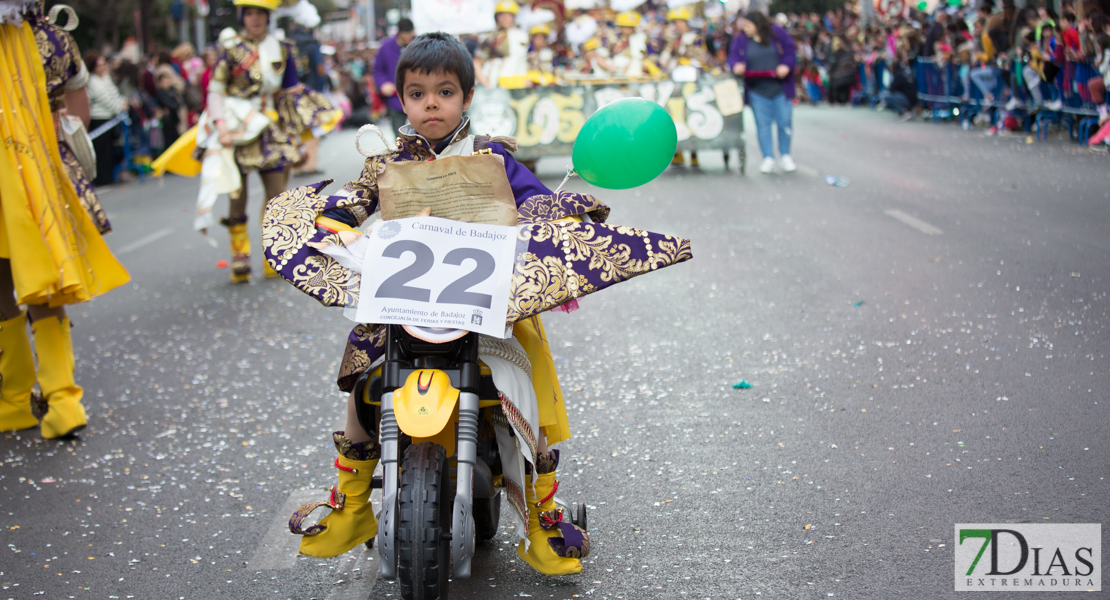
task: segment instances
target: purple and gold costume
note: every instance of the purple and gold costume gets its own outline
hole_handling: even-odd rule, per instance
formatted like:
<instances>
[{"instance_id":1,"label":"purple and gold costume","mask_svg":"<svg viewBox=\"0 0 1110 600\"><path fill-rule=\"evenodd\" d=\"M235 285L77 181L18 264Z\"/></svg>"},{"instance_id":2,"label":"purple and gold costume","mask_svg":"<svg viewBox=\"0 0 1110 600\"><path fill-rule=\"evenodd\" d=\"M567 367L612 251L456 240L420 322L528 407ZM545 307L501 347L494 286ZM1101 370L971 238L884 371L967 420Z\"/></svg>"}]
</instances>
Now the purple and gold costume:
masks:
<instances>
[{"instance_id":1,"label":"purple and gold costume","mask_svg":"<svg viewBox=\"0 0 1110 600\"><path fill-rule=\"evenodd\" d=\"M280 118L271 122L256 140L235 148L235 160L242 172L280 170L300 161L299 139L304 123L298 118L296 124L283 117L297 116L296 111L289 108L296 100L284 98L289 91L300 91L294 62L295 52L292 42L280 41L281 60L270 66L282 75L280 89L275 91L273 98L263 92L262 66L259 57L259 44L241 36L231 47L222 50L214 70L209 90L222 93L226 96L258 101L260 110L277 110Z\"/></svg>"},{"instance_id":2,"label":"purple and gold costume","mask_svg":"<svg viewBox=\"0 0 1110 600\"><path fill-rule=\"evenodd\" d=\"M692 255L688 240L621 226L604 225L610 209L593 196L568 191L552 192L496 142L488 143L489 150L504 157L506 173L516 199L518 215L518 237L529 242L527 250L519 257L511 288L508 323L516 323L629 278L690 259ZM315 226L316 218L322 215L354 226L363 222L378 209L377 179L387 163L433 159L437 155L431 144L408 128L401 129L396 152L368 158L360 177L344 186L337 195L320 195L331 180L291 190L272 199L264 223L263 241L266 258L281 277L326 306L349 306L357 304L360 276L306 244L321 241L333 234ZM359 323L350 333L337 382L340 390L349 391L360 374L384 353L384 326ZM469 125L464 123L450 143L462 142L469 134ZM559 219L588 216L591 222L568 222Z\"/></svg>"}]
</instances>

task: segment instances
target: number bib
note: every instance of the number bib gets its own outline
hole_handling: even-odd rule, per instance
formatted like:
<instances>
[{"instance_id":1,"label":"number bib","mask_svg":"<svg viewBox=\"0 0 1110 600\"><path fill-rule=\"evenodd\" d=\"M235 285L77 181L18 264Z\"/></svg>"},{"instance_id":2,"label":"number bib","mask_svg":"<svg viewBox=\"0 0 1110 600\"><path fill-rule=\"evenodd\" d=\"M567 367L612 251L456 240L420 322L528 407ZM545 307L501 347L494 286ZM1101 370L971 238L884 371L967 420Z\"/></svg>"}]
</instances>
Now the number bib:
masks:
<instances>
[{"instance_id":1,"label":"number bib","mask_svg":"<svg viewBox=\"0 0 1110 600\"><path fill-rule=\"evenodd\" d=\"M433 217L418 217L386 221L377 225L369 236L363 262L360 297L355 319L360 322L460 329L505 339L510 289L517 250L517 227L474 224Z\"/></svg>"}]
</instances>

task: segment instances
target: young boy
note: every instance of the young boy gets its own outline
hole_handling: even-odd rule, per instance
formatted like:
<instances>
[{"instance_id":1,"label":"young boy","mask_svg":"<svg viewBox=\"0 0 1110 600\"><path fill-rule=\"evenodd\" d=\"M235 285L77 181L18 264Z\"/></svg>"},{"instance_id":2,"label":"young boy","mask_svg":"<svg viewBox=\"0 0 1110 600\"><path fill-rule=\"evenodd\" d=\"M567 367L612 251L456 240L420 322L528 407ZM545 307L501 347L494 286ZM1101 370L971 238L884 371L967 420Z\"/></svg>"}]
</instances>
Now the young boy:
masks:
<instances>
[{"instance_id":1,"label":"young boy","mask_svg":"<svg viewBox=\"0 0 1110 600\"><path fill-rule=\"evenodd\" d=\"M378 209L377 179L391 162L434 160L450 156L467 156L486 149L503 157L521 223L555 220L589 214L597 221L603 221L609 209L592 197L568 192L555 195L495 141L469 133L469 121L463 115L473 97L475 74L473 63L464 46L453 37L439 32L419 36L404 49L397 67L396 87L410 124L400 128L396 151L368 158L361 176L325 201L316 196L306 215L338 231L360 224ZM543 329L537 316L516 322L513 339L504 341L526 358L536 396L512 400L532 404L529 408L535 416L531 423L513 424L518 438L535 439L535 450L519 445L536 477L534 483L527 476L519 486L506 475L505 490L517 521L518 555L536 570L547 575L563 575L581 572L581 559L590 551L587 533L568 523L559 522L554 501L559 453L547 446L570 438L566 411ZM300 553L321 558L342 554L377 535L377 522L369 498L371 477L381 454L376 432L368 434L358 422L353 392L348 400L346 429L332 434L338 455L339 482L328 501L303 505L290 520L291 532L303 534ZM286 209L313 192L312 188L298 188L272 201L264 238L268 258L283 277L325 304L343 305L343 283L329 283L330 273L339 270L320 266L331 259L287 243L292 238L304 239L312 225L304 221L305 211L290 219L294 211ZM339 388L350 392L361 373L375 367L384 350L384 326L358 325L350 335L339 377ZM301 529L308 512L325 505L333 510L316 525ZM305 276L305 269L316 270L312 277Z\"/></svg>"}]
</instances>

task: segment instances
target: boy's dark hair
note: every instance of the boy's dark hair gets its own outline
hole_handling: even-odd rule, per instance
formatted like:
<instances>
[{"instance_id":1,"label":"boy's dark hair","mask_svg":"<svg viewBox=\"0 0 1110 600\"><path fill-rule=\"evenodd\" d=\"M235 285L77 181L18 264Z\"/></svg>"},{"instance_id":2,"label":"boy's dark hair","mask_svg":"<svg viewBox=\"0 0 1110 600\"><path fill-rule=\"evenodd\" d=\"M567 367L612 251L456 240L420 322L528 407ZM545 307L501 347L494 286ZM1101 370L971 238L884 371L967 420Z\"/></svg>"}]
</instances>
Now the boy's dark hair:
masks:
<instances>
[{"instance_id":1,"label":"boy's dark hair","mask_svg":"<svg viewBox=\"0 0 1110 600\"><path fill-rule=\"evenodd\" d=\"M406 33L414 31L414 24L409 18L403 18L398 21L398 33Z\"/></svg>"},{"instance_id":2,"label":"boy's dark hair","mask_svg":"<svg viewBox=\"0 0 1110 600\"><path fill-rule=\"evenodd\" d=\"M406 73L411 70L420 73L429 73L440 72L453 73L458 77L464 96L470 94L475 85L475 72L472 58L462 43L452 35L442 32L432 32L418 36L402 50L395 75L396 87L399 94L403 95Z\"/></svg>"}]
</instances>

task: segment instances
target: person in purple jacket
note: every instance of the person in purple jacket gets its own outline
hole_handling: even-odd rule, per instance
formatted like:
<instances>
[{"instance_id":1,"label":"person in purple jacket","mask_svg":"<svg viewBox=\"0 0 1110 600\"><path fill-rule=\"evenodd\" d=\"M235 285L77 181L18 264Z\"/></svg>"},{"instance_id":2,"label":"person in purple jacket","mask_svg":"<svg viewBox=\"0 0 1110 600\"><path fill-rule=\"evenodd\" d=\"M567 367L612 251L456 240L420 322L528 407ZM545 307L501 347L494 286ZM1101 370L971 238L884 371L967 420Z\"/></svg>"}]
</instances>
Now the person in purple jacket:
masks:
<instances>
[{"instance_id":1,"label":"person in purple jacket","mask_svg":"<svg viewBox=\"0 0 1110 600\"><path fill-rule=\"evenodd\" d=\"M402 51L415 37L414 26L411 20L403 17L398 23L398 33L393 37L383 42L376 56L373 69L374 82L380 95L387 105L388 114L394 135L398 135L399 130L406 122L406 117L395 86L396 70Z\"/></svg>"},{"instance_id":2,"label":"person in purple jacket","mask_svg":"<svg viewBox=\"0 0 1110 600\"><path fill-rule=\"evenodd\" d=\"M780 164L784 172L792 172L797 169L791 155L792 113L795 86L792 74L796 67L796 49L792 38L784 29L770 21L763 13L752 11L740 19L741 31L732 43L727 62L733 74L744 77L746 101L751 108L756 122L758 140L763 157L759 172L766 174L774 172L776 164L772 134L772 122L777 126Z\"/></svg>"}]
</instances>

